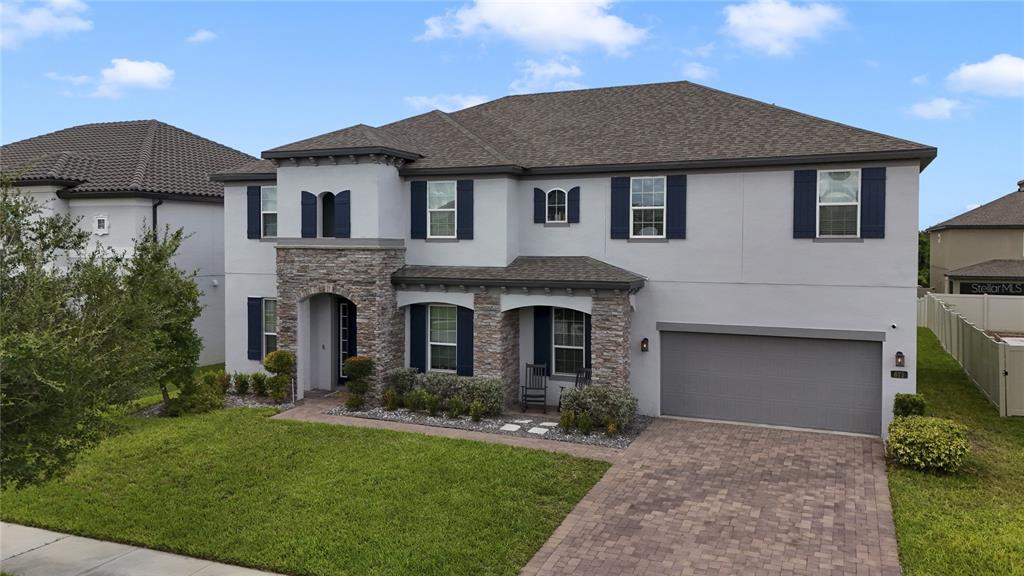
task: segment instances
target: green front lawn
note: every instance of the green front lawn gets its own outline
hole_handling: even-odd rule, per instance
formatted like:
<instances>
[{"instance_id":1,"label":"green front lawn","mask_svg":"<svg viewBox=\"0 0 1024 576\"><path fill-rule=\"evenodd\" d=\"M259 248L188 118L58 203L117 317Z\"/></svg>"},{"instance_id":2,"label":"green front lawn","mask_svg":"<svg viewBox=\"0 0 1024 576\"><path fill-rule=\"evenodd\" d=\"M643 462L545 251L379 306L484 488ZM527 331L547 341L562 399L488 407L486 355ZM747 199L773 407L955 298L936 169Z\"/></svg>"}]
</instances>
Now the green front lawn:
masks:
<instances>
[{"instance_id":1,"label":"green front lawn","mask_svg":"<svg viewBox=\"0 0 1024 576\"><path fill-rule=\"evenodd\" d=\"M71 475L64 480L1 495L0 518L10 521L291 574L516 574L608 467L607 463L507 446L388 431L268 419L273 410L231 409L193 417L133 419L130 431L108 439L84 455Z\"/></svg>"},{"instance_id":2,"label":"green front lawn","mask_svg":"<svg viewBox=\"0 0 1024 576\"><path fill-rule=\"evenodd\" d=\"M939 476L890 467L889 480L901 560L906 575L999 575L1024 574L1024 417L1000 418L995 407L976 389L955 360L944 352L933 334L922 327L918 334L918 391L926 396L929 415L953 419L971 428L972 454L965 469L953 476Z\"/></svg>"}]
</instances>

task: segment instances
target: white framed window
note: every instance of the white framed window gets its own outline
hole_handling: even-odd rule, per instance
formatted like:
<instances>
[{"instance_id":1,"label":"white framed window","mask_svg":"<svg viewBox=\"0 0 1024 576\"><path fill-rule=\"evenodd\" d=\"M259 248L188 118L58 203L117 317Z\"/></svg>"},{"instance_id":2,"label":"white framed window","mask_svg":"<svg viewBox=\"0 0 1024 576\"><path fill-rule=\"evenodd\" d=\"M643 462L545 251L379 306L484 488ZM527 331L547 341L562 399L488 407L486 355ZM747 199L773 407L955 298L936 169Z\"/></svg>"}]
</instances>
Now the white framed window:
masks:
<instances>
[{"instance_id":1,"label":"white framed window","mask_svg":"<svg viewBox=\"0 0 1024 576\"><path fill-rule=\"evenodd\" d=\"M861 174L859 169L850 169L846 170L818 170L817 193L817 236L822 238L837 237L858 237L860 229L860 208Z\"/></svg>"},{"instance_id":2,"label":"white framed window","mask_svg":"<svg viewBox=\"0 0 1024 576\"><path fill-rule=\"evenodd\" d=\"M455 305L437 305L431 304L428 308L429 319L428 324L428 369L439 371L455 371L457 367L457 310Z\"/></svg>"},{"instance_id":3,"label":"white framed window","mask_svg":"<svg viewBox=\"0 0 1024 576\"><path fill-rule=\"evenodd\" d=\"M277 237L278 232L277 195L277 186L261 186L261 236L267 238L272 238Z\"/></svg>"},{"instance_id":4,"label":"white framed window","mask_svg":"<svg viewBox=\"0 0 1024 576\"><path fill-rule=\"evenodd\" d=\"M94 235L107 235L109 232L109 221L107 216L101 214L95 216L94 223Z\"/></svg>"},{"instance_id":5,"label":"white framed window","mask_svg":"<svg viewBox=\"0 0 1024 576\"><path fill-rule=\"evenodd\" d=\"M586 367L585 349L586 341L586 314L577 310L558 308L553 308L552 332L554 374L575 375L581 369Z\"/></svg>"},{"instance_id":6,"label":"white framed window","mask_svg":"<svg viewBox=\"0 0 1024 576\"><path fill-rule=\"evenodd\" d=\"M664 176L631 178L630 199L630 238L665 238L665 216L666 180Z\"/></svg>"},{"instance_id":7,"label":"white framed window","mask_svg":"<svg viewBox=\"0 0 1024 576\"><path fill-rule=\"evenodd\" d=\"M551 223L563 223L567 222L567 199L566 192L561 189L552 189L546 195L546 222Z\"/></svg>"},{"instance_id":8,"label":"white framed window","mask_svg":"<svg viewBox=\"0 0 1024 576\"><path fill-rule=\"evenodd\" d=\"M456 220L457 204L456 181L429 181L427 185L428 231L428 238L456 238Z\"/></svg>"},{"instance_id":9,"label":"white framed window","mask_svg":"<svg viewBox=\"0 0 1024 576\"><path fill-rule=\"evenodd\" d=\"M263 357L277 349L277 299L263 299Z\"/></svg>"}]
</instances>

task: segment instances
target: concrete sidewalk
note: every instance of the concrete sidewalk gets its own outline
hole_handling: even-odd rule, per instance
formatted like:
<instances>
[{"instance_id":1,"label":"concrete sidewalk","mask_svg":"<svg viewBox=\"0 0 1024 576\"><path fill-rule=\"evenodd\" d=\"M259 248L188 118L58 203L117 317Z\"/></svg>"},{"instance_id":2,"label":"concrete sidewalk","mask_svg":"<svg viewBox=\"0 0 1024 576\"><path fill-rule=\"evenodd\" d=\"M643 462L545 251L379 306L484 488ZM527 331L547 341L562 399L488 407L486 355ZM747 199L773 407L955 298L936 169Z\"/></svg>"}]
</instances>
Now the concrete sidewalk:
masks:
<instances>
[{"instance_id":1,"label":"concrete sidewalk","mask_svg":"<svg viewBox=\"0 0 1024 576\"><path fill-rule=\"evenodd\" d=\"M5 522L0 524L0 571L21 576L185 576L275 576L270 573L126 545L75 536Z\"/></svg>"}]
</instances>

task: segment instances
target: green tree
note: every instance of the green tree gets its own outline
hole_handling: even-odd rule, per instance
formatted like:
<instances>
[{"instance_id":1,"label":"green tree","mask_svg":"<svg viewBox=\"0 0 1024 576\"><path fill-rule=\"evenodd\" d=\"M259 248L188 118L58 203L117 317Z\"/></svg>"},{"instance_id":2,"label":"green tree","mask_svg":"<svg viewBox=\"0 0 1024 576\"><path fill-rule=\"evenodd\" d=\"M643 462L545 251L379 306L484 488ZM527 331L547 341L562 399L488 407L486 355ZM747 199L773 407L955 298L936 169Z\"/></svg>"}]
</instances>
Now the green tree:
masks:
<instances>
[{"instance_id":1,"label":"green tree","mask_svg":"<svg viewBox=\"0 0 1024 576\"><path fill-rule=\"evenodd\" d=\"M918 247L918 285L926 287L930 286L930 244L929 233L924 231L919 231Z\"/></svg>"}]
</instances>

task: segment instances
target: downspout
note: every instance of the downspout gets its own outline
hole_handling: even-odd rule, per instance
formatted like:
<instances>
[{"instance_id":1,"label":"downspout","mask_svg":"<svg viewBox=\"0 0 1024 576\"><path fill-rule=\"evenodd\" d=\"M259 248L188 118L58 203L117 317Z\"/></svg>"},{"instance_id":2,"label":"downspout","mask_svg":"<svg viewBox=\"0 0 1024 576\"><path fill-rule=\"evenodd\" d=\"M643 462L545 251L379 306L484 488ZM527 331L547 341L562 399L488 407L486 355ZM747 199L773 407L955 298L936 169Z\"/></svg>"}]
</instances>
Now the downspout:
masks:
<instances>
[{"instance_id":1,"label":"downspout","mask_svg":"<svg viewBox=\"0 0 1024 576\"><path fill-rule=\"evenodd\" d=\"M158 230L158 207L163 204L164 200L162 199L157 199L152 205L152 229L155 235Z\"/></svg>"}]
</instances>

